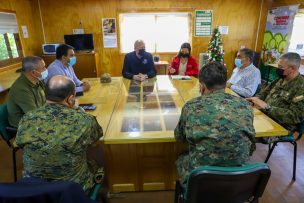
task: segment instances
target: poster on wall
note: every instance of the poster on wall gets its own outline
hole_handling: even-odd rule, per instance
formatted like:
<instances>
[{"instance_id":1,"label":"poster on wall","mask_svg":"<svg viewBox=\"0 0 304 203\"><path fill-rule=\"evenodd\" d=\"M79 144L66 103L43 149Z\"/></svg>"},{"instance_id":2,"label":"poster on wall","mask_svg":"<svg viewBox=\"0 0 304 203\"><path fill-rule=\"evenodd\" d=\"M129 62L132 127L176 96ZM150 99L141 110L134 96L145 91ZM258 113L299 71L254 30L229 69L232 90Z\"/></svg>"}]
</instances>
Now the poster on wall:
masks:
<instances>
[{"instance_id":1,"label":"poster on wall","mask_svg":"<svg viewBox=\"0 0 304 203\"><path fill-rule=\"evenodd\" d=\"M117 36L116 23L116 19L114 18L103 18L102 21L102 26L103 38L103 42L104 48L117 48Z\"/></svg>"},{"instance_id":2,"label":"poster on wall","mask_svg":"<svg viewBox=\"0 0 304 203\"><path fill-rule=\"evenodd\" d=\"M261 62L261 66L262 78L267 77L267 81L271 81L276 78L268 78L271 77L276 77L275 75L269 76L269 70L266 70L266 66L269 64L273 64L278 62L279 56L288 51L288 46L293 26L293 22L296 14L297 14L299 5L293 5L289 6L277 7L269 10L268 13L265 32L264 33L264 37L262 50L261 57L262 58Z\"/></svg>"},{"instance_id":3,"label":"poster on wall","mask_svg":"<svg viewBox=\"0 0 304 203\"><path fill-rule=\"evenodd\" d=\"M194 28L195 28L194 34L195 32L195 37L210 36L211 36L212 32L212 25L213 11L211 10L196 10L195 13L195 24Z\"/></svg>"},{"instance_id":4,"label":"poster on wall","mask_svg":"<svg viewBox=\"0 0 304 203\"><path fill-rule=\"evenodd\" d=\"M291 6L287 6L274 8L269 10L267 20L266 27L264 35L263 48L263 57L266 61L264 62L272 63L276 62L276 61L280 55L286 52L288 48L289 40L292 31L294 18L298 10L299 5L293 5ZM271 58L267 57L268 52L271 52Z\"/></svg>"}]
</instances>

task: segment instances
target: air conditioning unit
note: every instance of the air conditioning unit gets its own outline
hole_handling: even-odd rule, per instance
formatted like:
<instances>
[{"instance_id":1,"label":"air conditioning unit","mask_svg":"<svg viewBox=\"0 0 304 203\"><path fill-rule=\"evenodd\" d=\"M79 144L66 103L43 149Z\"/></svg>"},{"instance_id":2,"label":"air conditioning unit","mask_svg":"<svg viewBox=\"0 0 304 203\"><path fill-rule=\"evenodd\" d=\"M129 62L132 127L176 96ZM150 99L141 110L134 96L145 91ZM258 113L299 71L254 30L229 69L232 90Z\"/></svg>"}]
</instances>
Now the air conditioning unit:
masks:
<instances>
[{"instance_id":1,"label":"air conditioning unit","mask_svg":"<svg viewBox=\"0 0 304 203\"><path fill-rule=\"evenodd\" d=\"M210 55L209 53L200 53L199 56L199 71L206 63L207 65Z\"/></svg>"}]
</instances>

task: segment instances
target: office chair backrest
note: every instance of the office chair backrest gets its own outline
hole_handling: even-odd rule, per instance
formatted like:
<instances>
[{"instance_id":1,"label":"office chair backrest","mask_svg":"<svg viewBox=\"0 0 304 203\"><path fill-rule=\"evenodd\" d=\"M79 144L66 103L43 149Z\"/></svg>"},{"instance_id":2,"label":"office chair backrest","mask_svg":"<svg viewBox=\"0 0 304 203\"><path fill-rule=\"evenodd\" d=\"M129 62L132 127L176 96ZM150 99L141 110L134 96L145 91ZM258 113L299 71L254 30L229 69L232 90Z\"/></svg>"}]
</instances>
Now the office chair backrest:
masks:
<instances>
[{"instance_id":1,"label":"office chair backrest","mask_svg":"<svg viewBox=\"0 0 304 203\"><path fill-rule=\"evenodd\" d=\"M206 166L200 167L192 171L190 174L186 191L185 196L187 203L200 203L207 202L218 203L222 202L229 203L242 203L249 200L256 200L261 197L269 179L271 172L267 164L263 163L257 163L255 164L249 165L241 167L220 167Z\"/></svg>"},{"instance_id":2,"label":"office chair backrest","mask_svg":"<svg viewBox=\"0 0 304 203\"><path fill-rule=\"evenodd\" d=\"M41 179L33 178L24 178L16 183L12 183L0 184L0 203L8 202L13 203L75 203L96 203L96 202L88 198L80 185L75 183L66 181L50 182Z\"/></svg>"},{"instance_id":3,"label":"office chair backrest","mask_svg":"<svg viewBox=\"0 0 304 203\"><path fill-rule=\"evenodd\" d=\"M254 52L253 57L253 65L258 68L259 68L260 57L260 53L258 52Z\"/></svg>"},{"instance_id":4,"label":"office chair backrest","mask_svg":"<svg viewBox=\"0 0 304 203\"><path fill-rule=\"evenodd\" d=\"M6 127L9 126L8 117L7 105L5 104L0 104L0 133L3 139L7 142L11 139L11 137L7 132Z\"/></svg>"},{"instance_id":5,"label":"office chair backrest","mask_svg":"<svg viewBox=\"0 0 304 203\"><path fill-rule=\"evenodd\" d=\"M256 90L256 91L253 96L256 96L261 90L261 86L263 85L259 84Z\"/></svg>"},{"instance_id":6,"label":"office chair backrest","mask_svg":"<svg viewBox=\"0 0 304 203\"><path fill-rule=\"evenodd\" d=\"M297 131L299 134L299 135L296 139L295 137L295 141L296 141L300 140L303 135L304 131L304 119L302 122L297 125L296 133Z\"/></svg>"},{"instance_id":7,"label":"office chair backrest","mask_svg":"<svg viewBox=\"0 0 304 203\"><path fill-rule=\"evenodd\" d=\"M297 128L297 132L301 134L303 134L304 132L304 120L299 124L298 124Z\"/></svg>"}]
</instances>

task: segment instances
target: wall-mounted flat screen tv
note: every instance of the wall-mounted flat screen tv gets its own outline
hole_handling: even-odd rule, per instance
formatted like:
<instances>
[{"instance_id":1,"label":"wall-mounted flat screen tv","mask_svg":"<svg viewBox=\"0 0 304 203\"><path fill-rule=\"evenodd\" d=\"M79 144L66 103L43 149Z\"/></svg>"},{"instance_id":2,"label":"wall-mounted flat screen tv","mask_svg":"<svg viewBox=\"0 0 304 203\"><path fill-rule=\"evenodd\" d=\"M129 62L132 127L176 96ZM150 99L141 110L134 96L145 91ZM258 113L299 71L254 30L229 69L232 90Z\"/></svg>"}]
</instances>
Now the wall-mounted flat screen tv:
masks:
<instances>
[{"instance_id":1,"label":"wall-mounted flat screen tv","mask_svg":"<svg viewBox=\"0 0 304 203\"><path fill-rule=\"evenodd\" d=\"M94 49L93 34L75 34L71 35L64 35L64 40L66 45L67 44L73 46L75 51L93 51Z\"/></svg>"}]
</instances>

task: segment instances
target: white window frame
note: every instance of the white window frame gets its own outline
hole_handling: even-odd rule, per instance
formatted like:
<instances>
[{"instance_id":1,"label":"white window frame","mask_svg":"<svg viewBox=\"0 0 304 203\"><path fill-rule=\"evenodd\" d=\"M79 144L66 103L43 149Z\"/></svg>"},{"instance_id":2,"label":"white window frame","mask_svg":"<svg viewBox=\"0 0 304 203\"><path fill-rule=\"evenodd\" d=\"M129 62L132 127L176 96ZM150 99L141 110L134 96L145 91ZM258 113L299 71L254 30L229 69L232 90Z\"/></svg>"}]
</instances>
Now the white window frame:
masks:
<instances>
[{"instance_id":1,"label":"white window frame","mask_svg":"<svg viewBox=\"0 0 304 203\"><path fill-rule=\"evenodd\" d=\"M11 64L16 63L22 61L23 57L24 53L23 55L22 45L20 40L20 36L18 26L17 20L15 12L5 11L0 11L0 34L4 37L7 51L8 54L8 58L0 60L0 68L3 68ZM12 46L9 42L9 38L8 40L9 35L13 35L15 43L16 48L18 53L14 53L18 55L17 56L11 51Z\"/></svg>"},{"instance_id":2,"label":"white window frame","mask_svg":"<svg viewBox=\"0 0 304 203\"><path fill-rule=\"evenodd\" d=\"M303 58L304 54L304 35L301 35L303 39L301 41L302 43L300 44L303 44L303 48L300 50L296 50L294 46L293 49L291 46L295 44L293 43L291 43L293 38L295 34L296 32L297 34L296 29L295 31L293 26L291 37L290 35L288 46L288 51L291 52L295 52L299 53ZM301 15L301 20L302 18L304 23L304 9L300 9L296 15L295 19L296 17L297 19L297 15ZM301 26L301 31L303 28L303 26Z\"/></svg>"},{"instance_id":3,"label":"white window frame","mask_svg":"<svg viewBox=\"0 0 304 203\"><path fill-rule=\"evenodd\" d=\"M155 22L157 18L165 16L168 17L172 16L175 17L183 17L187 16L188 18L187 27L187 37L186 37L178 43L175 44L176 48L173 49L175 50L163 50L161 51L157 49L157 36L153 39L147 40L146 41L144 37L139 37L139 39L141 39L145 42L147 51L153 53L174 53L178 52L181 44L185 42L189 42L191 45L192 41L192 12L142 12L138 13L120 13L119 16L119 24L120 30L119 28L120 44L120 53L124 54L135 50L133 46L136 39L138 38L132 37L135 39L130 40L127 46L123 44L126 39L124 33L127 32L123 29L128 29L123 27L123 18L127 16L128 17L132 17L136 18L138 16L147 16L147 18L151 17L151 23L153 20L153 16L155 20ZM152 25L152 29L157 24ZM132 47L132 49L130 48L128 47Z\"/></svg>"}]
</instances>

